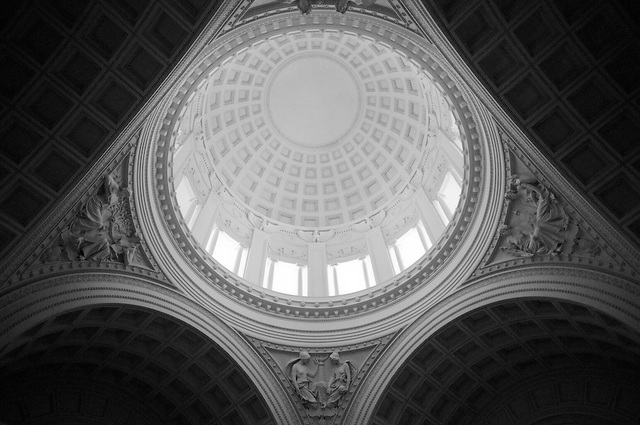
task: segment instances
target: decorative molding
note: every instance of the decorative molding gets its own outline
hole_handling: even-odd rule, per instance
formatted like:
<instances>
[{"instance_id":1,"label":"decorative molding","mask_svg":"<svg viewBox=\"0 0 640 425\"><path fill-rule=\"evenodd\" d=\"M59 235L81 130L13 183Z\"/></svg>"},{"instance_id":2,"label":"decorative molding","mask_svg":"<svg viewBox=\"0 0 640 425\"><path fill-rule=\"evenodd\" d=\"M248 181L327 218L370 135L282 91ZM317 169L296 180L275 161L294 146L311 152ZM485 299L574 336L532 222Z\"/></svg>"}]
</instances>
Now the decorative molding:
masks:
<instances>
[{"instance_id":1,"label":"decorative molding","mask_svg":"<svg viewBox=\"0 0 640 425\"><path fill-rule=\"evenodd\" d=\"M601 251L600 247L594 242L584 238L584 233L575 220L567 212L563 203L549 188L542 184L534 177L513 175L510 180L508 192L505 196L510 202L512 213L509 222L504 224L500 231L503 237L503 245L499 248L508 255L515 257L527 257L537 255L583 255L595 257L599 255Z\"/></svg>"}]
</instances>

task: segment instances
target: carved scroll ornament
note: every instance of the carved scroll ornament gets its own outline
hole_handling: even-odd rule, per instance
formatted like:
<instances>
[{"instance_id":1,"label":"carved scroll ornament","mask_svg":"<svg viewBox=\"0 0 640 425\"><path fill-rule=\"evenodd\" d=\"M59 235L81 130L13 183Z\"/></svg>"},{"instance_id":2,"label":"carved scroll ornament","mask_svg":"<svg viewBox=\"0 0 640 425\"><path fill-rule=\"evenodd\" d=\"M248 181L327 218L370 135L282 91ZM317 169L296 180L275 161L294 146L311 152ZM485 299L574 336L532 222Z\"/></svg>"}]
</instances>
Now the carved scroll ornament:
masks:
<instances>
[{"instance_id":1,"label":"carved scroll ornament","mask_svg":"<svg viewBox=\"0 0 640 425\"><path fill-rule=\"evenodd\" d=\"M558 255L563 254L577 254L596 255L600 254L600 248L593 242L583 238L579 226L567 213L563 205L559 202L554 193L535 179L518 176L512 176L506 196L512 203L513 213L510 225L506 225L500 230L506 244L500 248L513 257L525 257L540 254Z\"/></svg>"}]
</instances>

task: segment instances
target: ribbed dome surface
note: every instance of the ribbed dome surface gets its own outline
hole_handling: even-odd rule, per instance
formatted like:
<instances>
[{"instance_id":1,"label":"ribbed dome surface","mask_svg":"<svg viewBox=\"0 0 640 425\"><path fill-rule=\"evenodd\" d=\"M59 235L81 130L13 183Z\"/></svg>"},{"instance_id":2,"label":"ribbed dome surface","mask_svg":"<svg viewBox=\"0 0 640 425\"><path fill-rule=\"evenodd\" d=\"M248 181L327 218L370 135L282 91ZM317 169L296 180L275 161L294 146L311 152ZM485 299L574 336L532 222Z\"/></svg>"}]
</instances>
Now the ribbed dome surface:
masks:
<instances>
[{"instance_id":1,"label":"ribbed dome surface","mask_svg":"<svg viewBox=\"0 0 640 425\"><path fill-rule=\"evenodd\" d=\"M212 72L201 88L204 129L204 140L211 171L234 198L265 218L283 224L306 227L339 226L370 215L380 209L402 190L418 167L425 152L428 99L423 79L415 66L397 53L379 43L344 32L313 30L280 35L260 42L238 53Z\"/></svg>"}]
</instances>

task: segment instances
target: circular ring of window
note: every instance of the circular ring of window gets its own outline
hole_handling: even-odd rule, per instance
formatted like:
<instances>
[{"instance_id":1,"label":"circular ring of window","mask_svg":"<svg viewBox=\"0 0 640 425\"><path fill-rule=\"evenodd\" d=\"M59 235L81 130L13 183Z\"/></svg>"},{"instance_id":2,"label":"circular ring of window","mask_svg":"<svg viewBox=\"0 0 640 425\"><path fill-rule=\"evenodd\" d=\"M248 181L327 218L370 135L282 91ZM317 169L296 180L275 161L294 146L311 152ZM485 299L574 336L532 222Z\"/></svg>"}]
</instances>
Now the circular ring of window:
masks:
<instances>
[{"instance_id":1,"label":"circular ring of window","mask_svg":"<svg viewBox=\"0 0 640 425\"><path fill-rule=\"evenodd\" d=\"M156 170L157 187L163 216L197 279L183 279L185 285L201 285L208 294L213 287L254 307L277 314L306 317L336 317L378 308L422 288L450 287L473 270L480 260L472 248L471 224L484 220L477 210L484 167L482 135L488 124L480 122L468 90L460 88L460 78L425 39L382 19L351 13L337 19L335 14L314 10L313 20L290 12L257 20L231 31L204 47L187 74L181 77L166 102L159 122L157 155L165 164Z\"/></svg>"}]
</instances>

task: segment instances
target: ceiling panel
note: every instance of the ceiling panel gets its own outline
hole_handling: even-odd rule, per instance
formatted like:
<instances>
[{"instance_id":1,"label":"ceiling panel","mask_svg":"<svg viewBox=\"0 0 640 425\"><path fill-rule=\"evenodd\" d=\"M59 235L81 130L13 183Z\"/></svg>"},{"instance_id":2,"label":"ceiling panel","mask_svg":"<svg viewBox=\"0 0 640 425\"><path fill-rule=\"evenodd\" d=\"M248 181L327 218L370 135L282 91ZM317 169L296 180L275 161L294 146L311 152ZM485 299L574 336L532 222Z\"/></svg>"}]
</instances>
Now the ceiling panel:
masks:
<instances>
[{"instance_id":1,"label":"ceiling panel","mask_svg":"<svg viewBox=\"0 0 640 425\"><path fill-rule=\"evenodd\" d=\"M3 10L0 45L0 175L2 186L0 190L0 252L5 252L30 230L41 216L57 202L89 169L91 164L120 132L176 63L218 8L220 2L166 0L160 1L136 0L72 0L30 0L13 3Z\"/></svg>"},{"instance_id":2,"label":"ceiling panel","mask_svg":"<svg viewBox=\"0 0 640 425\"><path fill-rule=\"evenodd\" d=\"M632 240L640 241L640 204L637 200L640 175L637 165L640 157L640 84L637 76L640 72L640 8L637 2L620 0L611 2L598 0L584 1L551 0L537 1L491 0L464 1L460 0L429 0L424 3L450 40L487 88L521 128L547 156L556 167Z\"/></svg>"}]
</instances>

